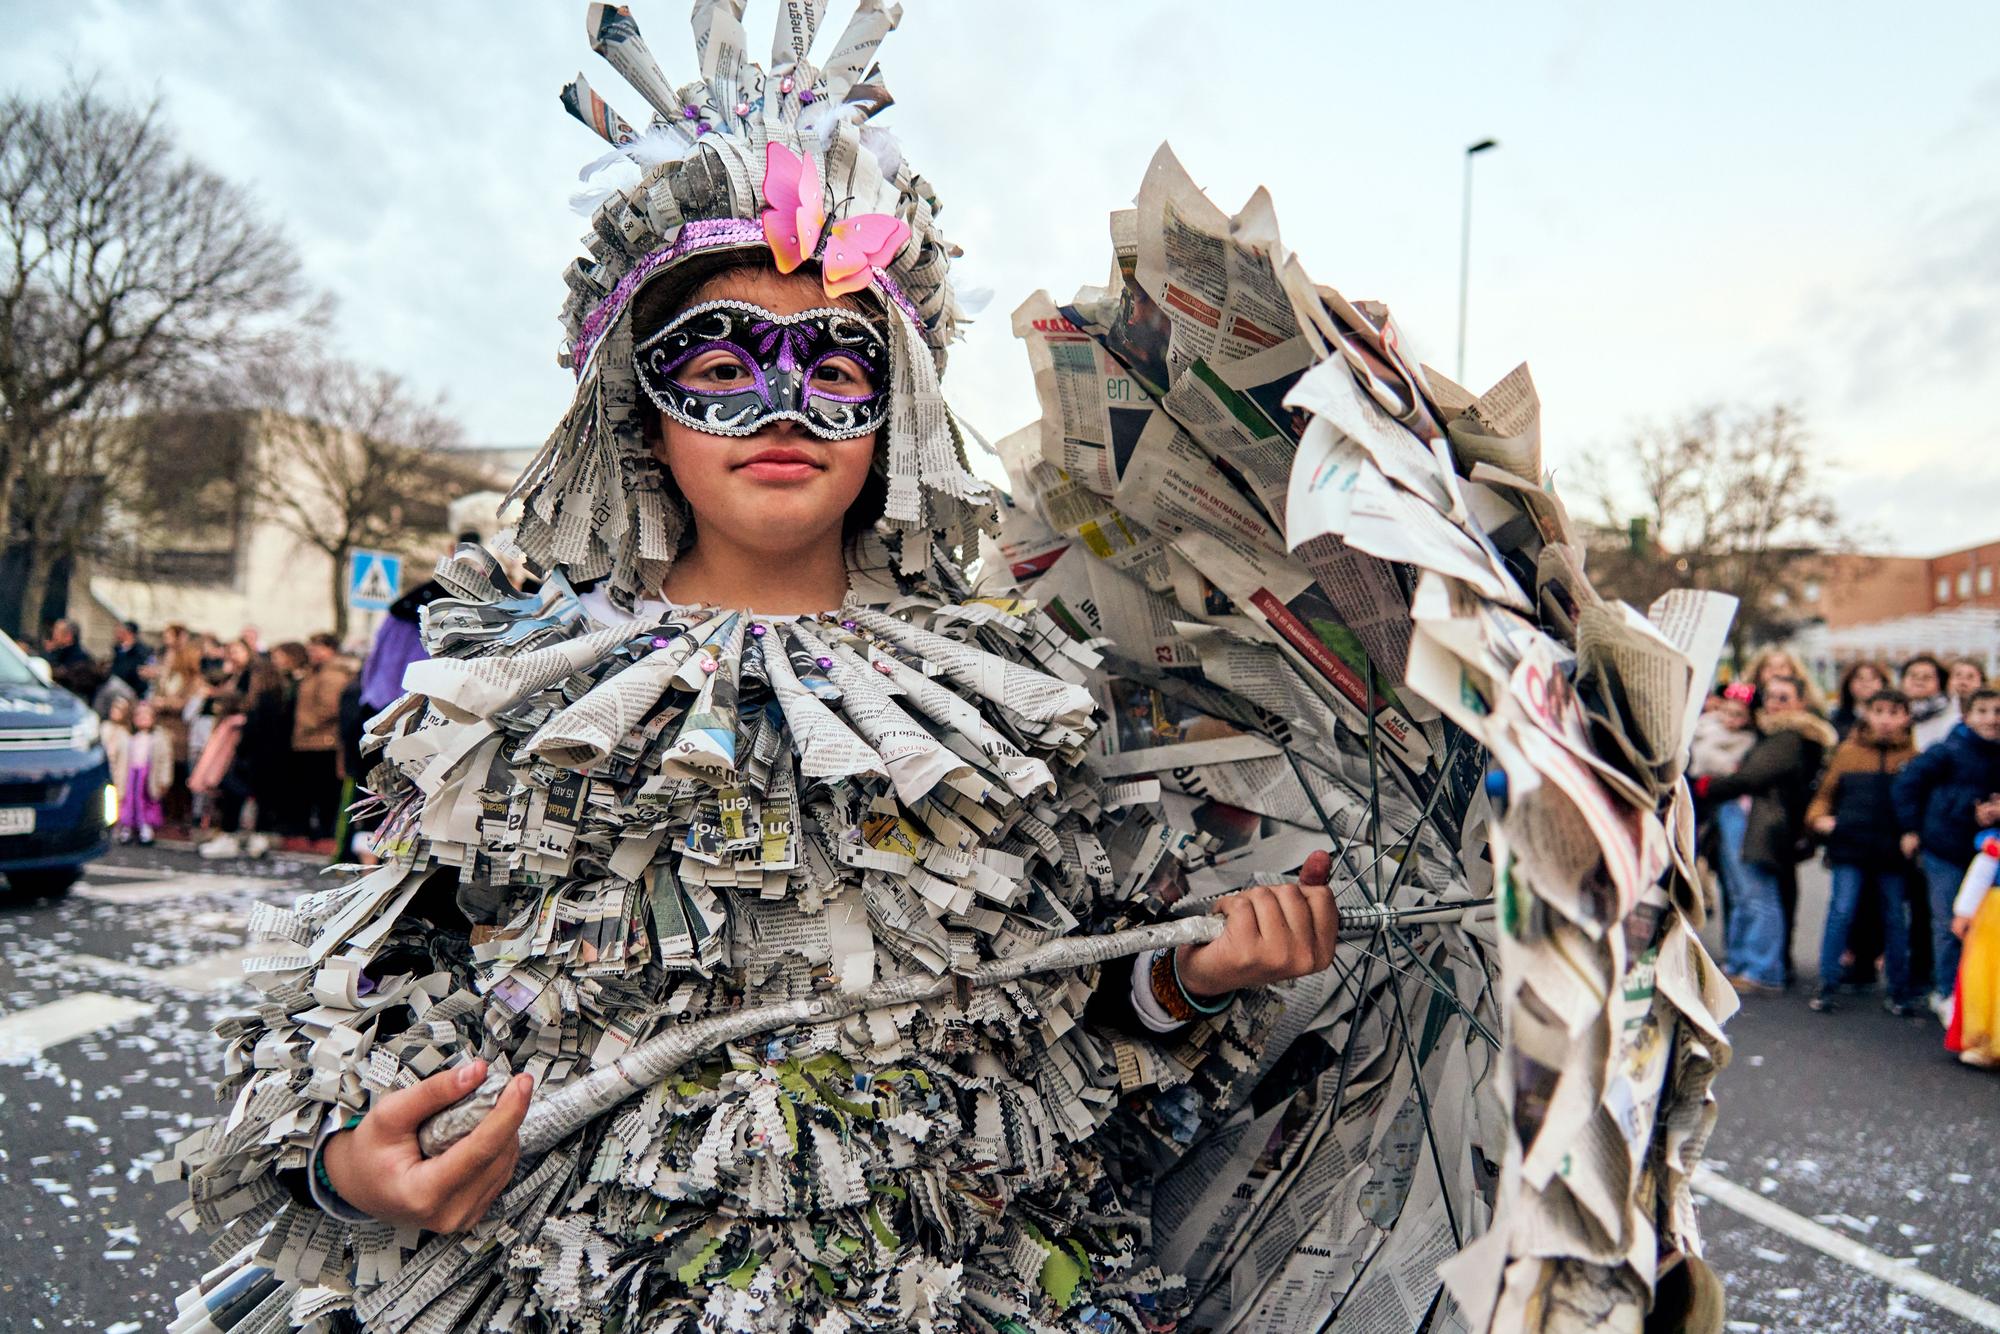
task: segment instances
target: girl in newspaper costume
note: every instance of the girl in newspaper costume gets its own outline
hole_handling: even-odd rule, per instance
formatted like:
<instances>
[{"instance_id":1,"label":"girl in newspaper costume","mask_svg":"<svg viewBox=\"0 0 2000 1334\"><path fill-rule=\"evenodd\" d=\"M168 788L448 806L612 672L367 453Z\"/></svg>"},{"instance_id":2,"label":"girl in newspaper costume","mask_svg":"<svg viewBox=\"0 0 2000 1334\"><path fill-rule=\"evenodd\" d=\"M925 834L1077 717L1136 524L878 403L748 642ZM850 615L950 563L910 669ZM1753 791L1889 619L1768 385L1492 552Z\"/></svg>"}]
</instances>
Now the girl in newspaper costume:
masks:
<instances>
[{"instance_id":1,"label":"girl in newspaper costume","mask_svg":"<svg viewBox=\"0 0 2000 1334\"><path fill-rule=\"evenodd\" d=\"M703 81L672 92L623 9L589 7L592 43L660 112L641 135L578 80L563 101L646 174L595 212L589 252L566 273L575 405L521 480L517 553L546 577L527 594L473 547L442 564L409 694L370 723L385 866L252 923L276 944L251 969L264 1001L226 1025L228 1113L181 1146L192 1211L225 1262L183 1299L180 1329L552 1330L1153 1329L1170 1327L1184 1294L1144 1258L1145 1182L1251 1069L1274 1003L1258 991L1209 1002L1174 972L1194 955L1062 973L781 1033L713 1053L518 1170L509 1149L532 1083L553 1091L677 1022L866 985L880 977L960 971L1056 935L1158 918L1201 841L1115 810L1080 758L1098 724L1084 680L1098 660L1027 601L972 598L958 566L992 513L938 392L937 373L958 321L930 188L866 120L888 97L862 74L898 9L865 0L824 69L807 60L820 3L789 0L769 73L744 61L739 0L699 0L694 17ZM848 595L837 611L775 615L661 601L671 568L691 544L689 503L659 459L642 402L666 424L728 442L786 420L818 441L877 440L849 546ZM1325 967L1336 919L1320 873L1313 925L1244 964L1247 906L1212 947L1210 976L1245 985ZM796 312L698 295L744 264L818 276L827 295ZM384 1157L427 1114L468 1093L495 1109L469 1140L428 1163ZM426 1185L457 1155L492 1166L441 1195ZM1096 990L1128 1031L1080 1022ZM1150 857L1106 854L1112 836L1146 842Z\"/></svg>"}]
</instances>

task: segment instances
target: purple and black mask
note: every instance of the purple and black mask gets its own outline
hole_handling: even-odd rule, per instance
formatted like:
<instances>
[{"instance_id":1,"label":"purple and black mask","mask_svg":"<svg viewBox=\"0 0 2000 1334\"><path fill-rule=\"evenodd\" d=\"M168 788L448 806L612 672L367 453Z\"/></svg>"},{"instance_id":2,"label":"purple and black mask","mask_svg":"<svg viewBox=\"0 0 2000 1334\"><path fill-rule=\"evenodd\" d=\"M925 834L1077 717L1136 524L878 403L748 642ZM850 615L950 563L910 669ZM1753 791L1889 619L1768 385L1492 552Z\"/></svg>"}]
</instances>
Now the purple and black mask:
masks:
<instances>
[{"instance_id":1,"label":"purple and black mask","mask_svg":"<svg viewBox=\"0 0 2000 1334\"><path fill-rule=\"evenodd\" d=\"M880 428L888 415L888 343L878 324L852 309L817 308L782 316L741 300L715 300L695 304L636 347L634 361L644 391L664 415L699 432L728 436L749 436L777 421L796 421L815 437L830 440L852 439Z\"/></svg>"}]
</instances>

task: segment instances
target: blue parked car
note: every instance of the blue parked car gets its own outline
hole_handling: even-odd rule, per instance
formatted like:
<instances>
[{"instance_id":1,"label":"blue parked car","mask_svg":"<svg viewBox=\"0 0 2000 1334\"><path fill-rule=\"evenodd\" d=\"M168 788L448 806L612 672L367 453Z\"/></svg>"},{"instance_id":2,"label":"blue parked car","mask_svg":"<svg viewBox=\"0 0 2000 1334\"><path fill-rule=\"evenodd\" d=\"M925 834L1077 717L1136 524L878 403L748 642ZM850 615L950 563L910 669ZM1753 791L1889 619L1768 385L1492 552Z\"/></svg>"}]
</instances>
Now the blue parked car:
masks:
<instances>
[{"instance_id":1,"label":"blue parked car","mask_svg":"<svg viewBox=\"0 0 2000 1334\"><path fill-rule=\"evenodd\" d=\"M109 828L115 821L115 795L96 714L77 696L47 682L45 664L27 657L5 636L0 634L0 873L14 892L40 896L62 895L80 877L84 864L107 851Z\"/></svg>"}]
</instances>

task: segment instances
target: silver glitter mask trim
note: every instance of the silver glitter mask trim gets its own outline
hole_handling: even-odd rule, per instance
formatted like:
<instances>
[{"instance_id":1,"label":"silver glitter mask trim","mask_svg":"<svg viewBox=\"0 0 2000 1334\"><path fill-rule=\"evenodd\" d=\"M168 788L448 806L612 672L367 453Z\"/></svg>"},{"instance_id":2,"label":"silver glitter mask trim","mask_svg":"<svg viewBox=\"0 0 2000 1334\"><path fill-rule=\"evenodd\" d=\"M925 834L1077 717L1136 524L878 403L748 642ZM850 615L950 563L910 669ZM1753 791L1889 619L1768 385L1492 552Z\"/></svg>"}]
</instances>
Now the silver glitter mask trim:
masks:
<instances>
[{"instance_id":1,"label":"silver glitter mask trim","mask_svg":"<svg viewBox=\"0 0 2000 1334\"><path fill-rule=\"evenodd\" d=\"M889 343L879 324L852 309L823 307L781 316L749 302L725 299L693 305L635 348L634 366L646 395L664 415L697 431L723 436L748 437L779 421L796 421L817 439L849 440L877 430L888 420ZM686 365L711 352L727 352L730 359L711 366L732 365L746 377L738 384L699 386L678 379ZM866 392L831 387L816 376L835 359L859 368Z\"/></svg>"}]
</instances>

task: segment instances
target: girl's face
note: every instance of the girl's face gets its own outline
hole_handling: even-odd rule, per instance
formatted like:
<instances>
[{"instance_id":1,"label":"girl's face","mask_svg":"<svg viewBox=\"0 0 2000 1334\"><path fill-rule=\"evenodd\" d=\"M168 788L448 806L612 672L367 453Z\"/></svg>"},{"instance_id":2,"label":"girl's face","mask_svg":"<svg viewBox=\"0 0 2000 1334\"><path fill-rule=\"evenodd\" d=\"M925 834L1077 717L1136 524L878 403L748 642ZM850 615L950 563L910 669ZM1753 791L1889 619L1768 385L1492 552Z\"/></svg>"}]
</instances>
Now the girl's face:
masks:
<instances>
[{"instance_id":1,"label":"girl's face","mask_svg":"<svg viewBox=\"0 0 2000 1334\"><path fill-rule=\"evenodd\" d=\"M1791 663L1782 655L1773 653L1759 666L1755 683L1761 687L1769 685L1774 680L1791 677L1795 675Z\"/></svg>"},{"instance_id":2,"label":"girl's face","mask_svg":"<svg viewBox=\"0 0 2000 1334\"><path fill-rule=\"evenodd\" d=\"M132 715L132 724L135 730L143 731L151 729L155 723L155 712L152 706L145 704L141 704L134 709Z\"/></svg>"},{"instance_id":3,"label":"girl's face","mask_svg":"<svg viewBox=\"0 0 2000 1334\"><path fill-rule=\"evenodd\" d=\"M1856 669L1850 680L1850 689L1853 700L1856 705L1864 703L1885 688L1887 684L1880 673L1872 666L1864 665Z\"/></svg>"},{"instance_id":4,"label":"girl's face","mask_svg":"<svg viewBox=\"0 0 2000 1334\"><path fill-rule=\"evenodd\" d=\"M1933 664L1924 661L1910 663L1903 671L1901 684L1903 693L1913 700L1934 697L1940 692L1941 684L1937 670Z\"/></svg>"},{"instance_id":5,"label":"girl's face","mask_svg":"<svg viewBox=\"0 0 2000 1334\"><path fill-rule=\"evenodd\" d=\"M778 559L824 542L840 541L843 519L867 482L877 432L842 440L819 439L797 421L777 420L750 437L709 434L661 413L658 432L649 441L653 454L667 467L694 514L697 546L706 537ZM768 269L727 272L697 289L687 304L721 300L745 301L780 317L831 305L815 275L803 270L786 275ZM744 391L758 374L736 351L718 346L691 357L672 372L676 383L710 396ZM817 360L810 371L811 389L848 398L868 395L886 366L868 370L854 357L836 355Z\"/></svg>"},{"instance_id":6,"label":"girl's face","mask_svg":"<svg viewBox=\"0 0 2000 1334\"><path fill-rule=\"evenodd\" d=\"M233 641L224 648L224 658L231 669L239 671L248 666L251 658L250 649L240 641Z\"/></svg>"},{"instance_id":7,"label":"girl's face","mask_svg":"<svg viewBox=\"0 0 2000 1334\"><path fill-rule=\"evenodd\" d=\"M1985 685L1984 675L1976 665L1969 662L1961 662L1953 665L1950 670L1948 685L1949 693L1956 698L1963 700Z\"/></svg>"},{"instance_id":8,"label":"girl's face","mask_svg":"<svg viewBox=\"0 0 2000 1334\"><path fill-rule=\"evenodd\" d=\"M114 700L111 704L108 716L108 721L124 725L129 725L132 714L131 702L125 698L121 697Z\"/></svg>"},{"instance_id":9,"label":"girl's face","mask_svg":"<svg viewBox=\"0 0 2000 1334\"><path fill-rule=\"evenodd\" d=\"M1725 698L1719 707L1719 711L1729 730L1745 730L1751 723L1751 714L1748 705L1742 701Z\"/></svg>"}]
</instances>

